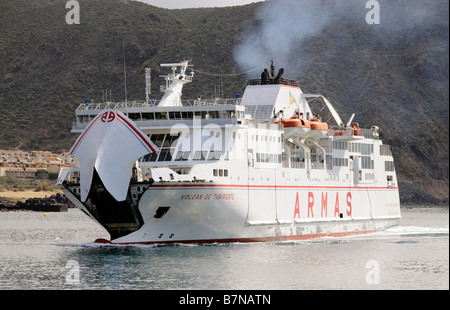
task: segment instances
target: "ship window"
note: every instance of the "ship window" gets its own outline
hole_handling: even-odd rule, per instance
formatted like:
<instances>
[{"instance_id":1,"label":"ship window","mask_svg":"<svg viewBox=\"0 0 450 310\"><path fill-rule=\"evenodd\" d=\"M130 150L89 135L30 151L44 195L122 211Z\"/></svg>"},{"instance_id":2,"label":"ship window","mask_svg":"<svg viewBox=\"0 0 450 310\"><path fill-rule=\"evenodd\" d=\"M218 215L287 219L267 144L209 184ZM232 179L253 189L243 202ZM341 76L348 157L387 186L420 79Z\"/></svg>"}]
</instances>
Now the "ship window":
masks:
<instances>
[{"instance_id":1,"label":"ship window","mask_svg":"<svg viewBox=\"0 0 450 310\"><path fill-rule=\"evenodd\" d=\"M362 169L373 169L373 160L371 160L369 156L361 156L361 163Z\"/></svg>"},{"instance_id":2,"label":"ship window","mask_svg":"<svg viewBox=\"0 0 450 310\"><path fill-rule=\"evenodd\" d=\"M150 138L153 143L159 148L160 148L163 141L165 135L163 134L152 134Z\"/></svg>"},{"instance_id":3,"label":"ship window","mask_svg":"<svg viewBox=\"0 0 450 310\"><path fill-rule=\"evenodd\" d=\"M224 169L224 176L227 177L228 177L228 170L226 169Z\"/></svg>"},{"instance_id":4,"label":"ship window","mask_svg":"<svg viewBox=\"0 0 450 310\"><path fill-rule=\"evenodd\" d=\"M332 155L326 155L326 169L331 170L333 168L332 165Z\"/></svg>"},{"instance_id":5,"label":"ship window","mask_svg":"<svg viewBox=\"0 0 450 310\"><path fill-rule=\"evenodd\" d=\"M219 169L219 176L222 177L223 175L223 169Z\"/></svg>"},{"instance_id":6,"label":"ship window","mask_svg":"<svg viewBox=\"0 0 450 310\"><path fill-rule=\"evenodd\" d=\"M394 166L394 162L392 161L385 161L385 171L393 171L391 172L395 171Z\"/></svg>"},{"instance_id":7,"label":"ship window","mask_svg":"<svg viewBox=\"0 0 450 310\"><path fill-rule=\"evenodd\" d=\"M219 111L210 111L210 114L211 118L217 118L221 117L219 115Z\"/></svg>"},{"instance_id":8,"label":"ship window","mask_svg":"<svg viewBox=\"0 0 450 310\"><path fill-rule=\"evenodd\" d=\"M128 117L132 120L140 120L141 116L140 118L140 113L128 113Z\"/></svg>"},{"instance_id":9,"label":"ship window","mask_svg":"<svg viewBox=\"0 0 450 310\"><path fill-rule=\"evenodd\" d=\"M163 147L171 147L174 141L177 140L180 134L174 135L176 136L172 136L169 134L167 134L165 139L164 142Z\"/></svg>"},{"instance_id":10,"label":"ship window","mask_svg":"<svg viewBox=\"0 0 450 310\"><path fill-rule=\"evenodd\" d=\"M181 119L181 113L177 111L173 111L175 112L169 112L169 118L172 119Z\"/></svg>"},{"instance_id":11,"label":"ship window","mask_svg":"<svg viewBox=\"0 0 450 310\"><path fill-rule=\"evenodd\" d=\"M342 158L334 157L333 160L333 166L337 166L342 167L348 166L348 159L346 158Z\"/></svg>"},{"instance_id":12,"label":"ship window","mask_svg":"<svg viewBox=\"0 0 450 310\"><path fill-rule=\"evenodd\" d=\"M190 155L190 151L178 151L175 158L176 161L184 161L188 160Z\"/></svg>"},{"instance_id":13,"label":"ship window","mask_svg":"<svg viewBox=\"0 0 450 310\"><path fill-rule=\"evenodd\" d=\"M143 159L140 161L144 162L152 162L156 161L156 160L158 156L158 154L156 153L151 153L146 155L142 158Z\"/></svg>"},{"instance_id":14,"label":"ship window","mask_svg":"<svg viewBox=\"0 0 450 310\"><path fill-rule=\"evenodd\" d=\"M221 155L221 151L210 151L208 156L208 160L219 160Z\"/></svg>"},{"instance_id":15,"label":"ship window","mask_svg":"<svg viewBox=\"0 0 450 310\"><path fill-rule=\"evenodd\" d=\"M373 153L373 145L371 144L361 144L361 154L364 155L371 155L369 154Z\"/></svg>"},{"instance_id":16,"label":"ship window","mask_svg":"<svg viewBox=\"0 0 450 310\"><path fill-rule=\"evenodd\" d=\"M218 176L218 170L217 169L213 169L213 176Z\"/></svg>"},{"instance_id":17,"label":"ship window","mask_svg":"<svg viewBox=\"0 0 450 310\"><path fill-rule=\"evenodd\" d=\"M160 155L158 159L158 163L160 161L171 161L172 155L171 157L170 150L166 149L162 149L164 150L161 150Z\"/></svg>"},{"instance_id":18,"label":"ship window","mask_svg":"<svg viewBox=\"0 0 450 310\"><path fill-rule=\"evenodd\" d=\"M380 155L383 156L392 156L392 155L389 145L380 145Z\"/></svg>"},{"instance_id":19,"label":"ship window","mask_svg":"<svg viewBox=\"0 0 450 310\"><path fill-rule=\"evenodd\" d=\"M185 119L193 119L193 112L182 112L182 118Z\"/></svg>"},{"instance_id":20,"label":"ship window","mask_svg":"<svg viewBox=\"0 0 450 310\"><path fill-rule=\"evenodd\" d=\"M146 113L142 113L142 119L145 120L154 120L155 118L155 117L153 112L150 112Z\"/></svg>"},{"instance_id":21,"label":"ship window","mask_svg":"<svg viewBox=\"0 0 450 310\"><path fill-rule=\"evenodd\" d=\"M195 151L194 155L193 160L205 160L207 153L207 151Z\"/></svg>"},{"instance_id":22,"label":"ship window","mask_svg":"<svg viewBox=\"0 0 450 310\"><path fill-rule=\"evenodd\" d=\"M156 112L155 115L156 119L159 120L163 119L167 119L167 113L165 112Z\"/></svg>"}]
</instances>

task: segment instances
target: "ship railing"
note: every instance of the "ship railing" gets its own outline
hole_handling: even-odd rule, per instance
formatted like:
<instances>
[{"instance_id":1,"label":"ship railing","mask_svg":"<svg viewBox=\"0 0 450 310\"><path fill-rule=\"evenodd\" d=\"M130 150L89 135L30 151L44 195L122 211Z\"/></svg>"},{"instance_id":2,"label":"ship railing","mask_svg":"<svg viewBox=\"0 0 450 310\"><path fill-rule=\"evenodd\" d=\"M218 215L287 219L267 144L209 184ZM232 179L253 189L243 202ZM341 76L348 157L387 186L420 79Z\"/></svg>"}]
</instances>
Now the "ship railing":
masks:
<instances>
[{"instance_id":1,"label":"ship railing","mask_svg":"<svg viewBox=\"0 0 450 310\"><path fill-rule=\"evenodd\" d=\"M311 162L311 169L324 169L324 163L322 162Z\"/></svg>"},{"instance_id":2,"label":"ship railing","mask_svg":"<svg viewBox=\"0 0 450 310\"><path fill-rule=\"evenodd\" d=\"M148 108L157 106L160 100L151 100L148 103L144 102L129 101L127 102L108 102L96 103L92 102L87 104L83 103L78 106L77 111L86 110L95 110L116 109L139 108ZM215 98L213 99L208 99L182 100L181 102L182 106L203 106L226 105L241 105L241 98Z\"/></svg>"},{"instance_id":3,"label":"ship railing","mask_svg":"<svg viewBox=\"0 0 450 310\"><path fill-rule=\"evenodd\" d=\"M198 99L194 101L194 106L205 106L224 105L240 105L241 103L241 99L239 98L216 98L212 99Z\"/></svg>"},{"instance_id":4,"label":"ship railing","mask_svg":"<svg viewBox=\"0 0 450 310\"><path fill-rule=\"evenodd\" d=\"M297 81L289 79L281 78L275 81L274 79L269 79L265 81L263 81L260 79L251 79L247 81L247 85L268 85L279 84L298 87L299 86Z\"/></svg>"},{"instance_id":5,"label":"ship railing","mask_svg":"<svg viewBox=\"0 0 450 310\"><path fill-rule=\"evenodd\" d=\"M139 103L135 101L131 101L127 102L106 102L96 103L92 102L87 104L86 103L78 105L77 111L82 110L99 110L112 109L127 108L136 107L151 106L151 104L145 103Z\"/></svg>"},{"instance_id":6,"label":"ship railing","mask_svg":"<svg viewBox=\"0 0 450 310\"><path fill-rule=\"evenodd\" d=\"M330 129L328 132L328 136L337 136L335 137L344 136L354 136L355 134L354 130L350 128L345 128L347 129ZM371 129L365 129L361 128L359 133L358 134L358 135L368 139L379 139L379 136L376 132L374 135L374 131Z\"/></svg>"}]
</instances>

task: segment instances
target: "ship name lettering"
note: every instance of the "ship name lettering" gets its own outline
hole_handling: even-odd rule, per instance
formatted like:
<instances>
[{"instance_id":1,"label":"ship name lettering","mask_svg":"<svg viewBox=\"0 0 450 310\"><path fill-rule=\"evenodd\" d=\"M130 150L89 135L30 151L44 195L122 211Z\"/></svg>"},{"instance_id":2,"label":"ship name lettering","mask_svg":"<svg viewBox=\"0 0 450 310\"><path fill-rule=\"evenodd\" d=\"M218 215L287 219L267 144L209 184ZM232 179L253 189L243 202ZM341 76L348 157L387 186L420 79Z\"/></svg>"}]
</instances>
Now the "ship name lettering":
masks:
<instances>
[{"instance_id":1,"label":"ship name lettering","mask_svg":"<svg viewBox=\"0 0 450 310\"><path fill-rule=\"evenodd\" d=\"M189 195L191 194L181 195L181 200L196 200L204 198L202 194L197 194Z\"/></svg>"},{"instance_id":2,"label":"ship name lettering","mask_svg":"<svg viewBox=\"0 0 450 310\"><path fill-rule=\"evenodd\" d=\"M219 200L234 200L234 194L214 194L214 199Z\"/></svg>"},{"instance_id":3,"label":"ship name lettering","mask_svg":"<svg viewBox=\"0 0 450 310\"><path fill-rule=\"evenodd\" d=\"M296 195L294 207L294 218L301 218L300 214L304 212L307 212L307 218L314 218L314 204L315 200L313 192L308 192L306 199L307 205L306 203L307 211L306 210L301 211L301 205L300 201L302 200L299 196L299 192L297 192ZM320 218L327 217L328 213L328 192L321 192ZM352 213L352 206L351 201L352 197L351 192L346 192L346 215L351 217ZM341 217L340 208L339 198L339 194L340 193L336 192L335 201L334 217Z\"/></svg>"},{"instance_id":4,"label":"ship name lettering","mask_svg":"<svg viewBox=\"0 0 450 310\"><path fill-rule=\"evenodd\" d=\"M351 194L352 193L348 192L346 198L347 204L347 208L346 213L347 211L347 216L351 216L352 211L351 200L352 196L351 198Z\"/></svg>"},{"instance_id":5,"label":"ship name lettering","mask_svg":"<svg viewBox=\"0 0 450 310\"><path fill-rule=\"evenodd\" d=\"M235 194L183 194L185 195L181 195L181 200L213 200L211 199L218 200L235 200Z\"/></svg>"}]
</instances>

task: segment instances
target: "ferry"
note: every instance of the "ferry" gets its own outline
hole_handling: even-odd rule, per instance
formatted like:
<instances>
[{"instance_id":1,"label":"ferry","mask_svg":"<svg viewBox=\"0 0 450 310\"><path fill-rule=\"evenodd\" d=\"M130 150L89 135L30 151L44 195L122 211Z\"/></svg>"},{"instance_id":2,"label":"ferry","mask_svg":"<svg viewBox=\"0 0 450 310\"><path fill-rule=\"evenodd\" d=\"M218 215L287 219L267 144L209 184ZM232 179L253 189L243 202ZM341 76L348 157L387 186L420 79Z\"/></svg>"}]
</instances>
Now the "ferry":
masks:
<instances>
[{"instance_id":1,"label":"ferry","mask_svg":"<svg viewBox=\"0 0 450 310\"><path fill-rule=\"evenodd\" d=\"M296 81L283 78L283 68L275 77L273 65L261 74L261 78L248 80L243 97L182 100L182 87L196 78L188 61L160 65L173 70L164 76L165 82L160 88L164 94L159 101L149 100L148 91L144 102L124 102L82 103L76 110L76 120L71 131L80 135L69 153L78 159L78 164L60 170L57 183L73 203L108 232L111 239L98 239L97 242L120 244L156 244L181 243L265 242L348 236L379 231L398 224L401 215L398 186L392 153L389 146L382 143L378 127L360 128L352 114L345 123L329 100L322 95L304 93Z\"/></svg>"}]
</instances>

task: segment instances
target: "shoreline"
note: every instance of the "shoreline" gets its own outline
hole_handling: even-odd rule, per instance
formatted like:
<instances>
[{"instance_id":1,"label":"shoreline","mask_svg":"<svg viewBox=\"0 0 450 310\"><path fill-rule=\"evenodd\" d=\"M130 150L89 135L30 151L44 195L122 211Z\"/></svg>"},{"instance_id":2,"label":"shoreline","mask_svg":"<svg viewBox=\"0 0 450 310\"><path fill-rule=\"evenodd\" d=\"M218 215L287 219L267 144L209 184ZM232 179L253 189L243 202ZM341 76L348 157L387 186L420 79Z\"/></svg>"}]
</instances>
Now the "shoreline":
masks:
<instances>
[{"instance_id":1,"label":"shoreline","mask_svg":"<svg viewBox=\"0 0 450 310\"><path fill-rule=\"evenodd\" d=\"M59 193L60 194L62 194L62 191L56 190L58 191L43 191L27 190L24 190L20 191L0 191L0 199L4 199L16 201L24 201L31 198L48 198Z\"/></svg>"},{"instance_id":2,"label":"shoreline","mask_svg":"<svg viewBox=\"0 0 450 310\"><path fill-rule=\"evenodd\" d=\"M65 197L61 191L40 191L28 190L26 191L6 191L0 192L0 212L34 211L43 212L66 212L68 208L73 207L72 203Z\"/></svg>"}]
</instances>

